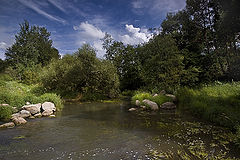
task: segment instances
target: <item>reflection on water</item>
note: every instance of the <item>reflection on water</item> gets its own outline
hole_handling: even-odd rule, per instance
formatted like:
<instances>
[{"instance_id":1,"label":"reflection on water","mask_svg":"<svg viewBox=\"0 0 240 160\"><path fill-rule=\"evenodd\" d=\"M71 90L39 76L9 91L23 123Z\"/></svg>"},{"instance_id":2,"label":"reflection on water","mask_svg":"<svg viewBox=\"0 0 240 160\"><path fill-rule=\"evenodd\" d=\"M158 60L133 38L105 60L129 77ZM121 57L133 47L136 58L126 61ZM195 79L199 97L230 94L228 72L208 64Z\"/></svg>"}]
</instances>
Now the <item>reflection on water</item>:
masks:
<instances>
[{"instance_id":1,"label":"reflection on water","mask_svg":"<svg viewBox=\"0 0 240 160\"><path fill-rule=\"evenodd\" d=\"M55 160L60 159L110 159L114 160L119 159L223 159L229 157L234 158L239 158L240 151L233 146L231 132L225 129L207 124L193 119L172 111L168 111L156 113L137 112L131 113L126 110L131 106L123 103L116 104L106 103L92 103L88 104L77 104L65 105L64 109L61 113L57 113L57 118L42 118L32 120L25 125L14 128L15 129L0 130L0 160L26 160L30 159L39 160L51 159Z\"/></svg>"}]
</instances>

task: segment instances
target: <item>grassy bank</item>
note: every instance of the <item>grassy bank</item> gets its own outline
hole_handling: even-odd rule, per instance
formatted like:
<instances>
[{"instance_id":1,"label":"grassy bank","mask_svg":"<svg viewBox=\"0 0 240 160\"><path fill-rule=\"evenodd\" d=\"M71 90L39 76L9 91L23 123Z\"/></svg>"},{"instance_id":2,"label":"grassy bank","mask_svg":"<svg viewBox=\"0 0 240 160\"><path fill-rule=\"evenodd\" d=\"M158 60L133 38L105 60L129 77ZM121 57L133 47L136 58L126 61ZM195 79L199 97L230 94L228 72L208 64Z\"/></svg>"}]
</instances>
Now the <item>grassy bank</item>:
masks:
<instances>
[{"instance_id":1,"label":"grassy bank","mask_svg":"<svg viewBox=\"0 0 240 160\"><path fill-rule=\"evenodd\" d=\"M178 102L178 106L181 110L188 111L195 116L217 124L223 126L230 128L236 131L236 135L238 143L240 144L240 129L239 125L240 121L240 83L228 83L224 84L217 84L204 86L201 88L197 89L183 88L179 90L177 94Z\"/></svg>"},{"instance_id":2,"label":"grassy bank","mask_svg":"<svg viewBox=\"0 0 240 160\"><path fill-rule=\"evenodd\" d=\"M22 106L26 104L26 102L29 102L33 104L38 103L42 103L48 101L53 102L58 110L62 110L63 104L61 98L57 95L53 93L44 93L43 89L37 85L29 85L23 84L13 80L9 77L6 75L0 75L0 104L8 104L13 107L17 107L17 109L21 108ZM12 110L8 107L4 106L0 106L0 119L8 119L11 114L12 114Z\"/></svg>"}]
</instances>

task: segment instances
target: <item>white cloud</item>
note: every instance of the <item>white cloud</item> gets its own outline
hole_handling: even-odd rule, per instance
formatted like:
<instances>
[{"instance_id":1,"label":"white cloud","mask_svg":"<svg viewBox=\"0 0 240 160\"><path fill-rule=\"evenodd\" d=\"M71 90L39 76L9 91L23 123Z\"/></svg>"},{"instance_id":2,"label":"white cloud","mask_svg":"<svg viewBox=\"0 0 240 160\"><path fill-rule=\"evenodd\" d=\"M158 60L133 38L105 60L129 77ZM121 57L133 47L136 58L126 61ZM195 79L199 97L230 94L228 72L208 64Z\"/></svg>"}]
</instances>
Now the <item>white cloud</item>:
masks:
<instances>
[{"instance_id":1,"label":"white cloud","mask_svg":"<svg viewBox=\"0 0 240 160\"><path fill-rule=\"evenodd\" d=\"M8 47L10 47L4 42L0 42L0 49L3 49L4 50Z\"/></svg>"},{"instance_id":2,"label":"white cloud","mask_svg":"<svg viewBox=\"0 0 240 160\"><path fill-rule=\"evenodd\" d=\"M120 34L120 39L123 43L128 44L134 45L142 43L148 42L153 35L151 34L153 33L148 32L147 29L142 29L135 27L132 25L130 25L126 24L125 27L127 28L125 28L129 33L130 34L126 34L122 36Z\"/></svg>"},{"instance_id":3,"label":"white cloud","mask_svg":"<svg viewBox=\"0 0 240 160\"><path fill-rule=\"evenodd\" d=\"M27 0L18 0L20 3L29 8L33 10L39 14L44 16L49 19L52 20L65 24L67 22L63 19L58 17L52 16L54 15L49 14L41 9L40 8L38 5L30 0L26 1Z\"/></svg>"},{"instance_id":4,"label":"white cloud","mask_svg":"<svg viewBox=\"0 0 240 160\"><path fill-rule=\"evenodd\" d=\"M73 26L74 31L75 30L79 30L82 36L86 37L84 38L93 39L100 39L104 37L105 35L105 33L103 32L98 28L91 24L90 24L86 21L87 22L83 22L78 26Z\"/></svg>"},{"instance_id":5,"label":"white cloud","mask_svg":"<svg viewBox=\"0 0 240 160\"><path fill-rule=\"evenodd\" d=\"M5 51L7 47L8 47L10 46L6 44L8 43L2 42L0 42L0 59L5 59Z\"/></svg>"},{"instance_id":6,"label":"white cloud","mask_svg":"<svg viewBox=\"0 0 240 160\"><path fill-rule=\"evenodd\" d=\"M100 29L91 24L90 24L86 21L87 22L83 22L78 26L73 26L73 29L79 32L77 36L77 42L76 42L79 47L84 44L87 43L88 43L94 47L97 51L97 55L100 59L101 58L104 56L105 52L102 47L102 43L101 39L105 36L105 33Z\"/></svg>"}]
</instances>

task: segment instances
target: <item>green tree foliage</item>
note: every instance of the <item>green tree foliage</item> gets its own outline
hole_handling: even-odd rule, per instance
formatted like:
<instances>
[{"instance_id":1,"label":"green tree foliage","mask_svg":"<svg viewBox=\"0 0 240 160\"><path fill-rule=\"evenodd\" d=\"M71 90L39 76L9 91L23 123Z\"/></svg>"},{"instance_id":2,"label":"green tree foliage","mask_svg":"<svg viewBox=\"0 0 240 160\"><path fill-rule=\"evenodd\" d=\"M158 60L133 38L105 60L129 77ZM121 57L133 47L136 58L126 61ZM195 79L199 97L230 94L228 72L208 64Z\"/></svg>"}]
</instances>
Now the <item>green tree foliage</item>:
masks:
<instances>
[{"instance_id":1,"label":"green tree foliage","mask_svg":"<svg viewBox=\"0 0 240 160\"><path fill-rule=\"evenodd\" d=\"M12 46L8 48L5 54L6 58L6 60L10 62L10 64L14 65L19 63L25 66L30 66L33 64L40 64L45 65L53 58L59 58L59 54L57 50L56 49L52 47L52 40L50 40L50 34L45 27L34 26L30 26L28 22L26 20L24 23L20 24L20 31L15 37L15 42Z\"/></svg>"},{"instance_id":2,"label":"green tree foliage","mask_svg":"<svg viewBox=\"0 0 240 160\"><path fill-rule=\"evenodd\" d=\"M65 55L62 59L53 61L50 65L44 67L41 78L43 85L47 90L56 91L63 96L71 95L75 96L78 94L83 94L83 96L97 96L95 97L91 97L94 101L99 95L99 98L110 97L115 97L118 93L119 82L117 73L116 69L113 64L106 60L101 60L97 58L94 49L88 45L83 45L77 52L72 55Z\"/></svg>"},{"instance_id":3,"label":"green tree foliage","mask_svg":"<svg viewBox=\"0 0 240 160\"><path fill-rule=\"evenodd\" d=\"M132 90L137 89L141 86L142 86L143 82L140 75L140 70L141 70L137 49L130 45L124 45L122 42L114 41L111 36L112 35L106 34L104 38L103 39L103 47L106 51L106 56L105 54L106 59L110 61L116 66L120 81L120 89L123 90L128 89Z\"/></svg>"}]
</instances>

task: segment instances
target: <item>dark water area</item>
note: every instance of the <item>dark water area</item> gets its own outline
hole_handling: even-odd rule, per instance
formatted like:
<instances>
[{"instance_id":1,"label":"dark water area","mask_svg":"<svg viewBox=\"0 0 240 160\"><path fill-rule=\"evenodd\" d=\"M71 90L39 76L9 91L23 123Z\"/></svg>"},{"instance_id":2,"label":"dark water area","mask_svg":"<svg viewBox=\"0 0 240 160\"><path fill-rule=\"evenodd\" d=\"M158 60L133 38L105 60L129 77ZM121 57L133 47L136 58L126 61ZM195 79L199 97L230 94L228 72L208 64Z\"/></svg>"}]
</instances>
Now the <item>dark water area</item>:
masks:
<instances>
[{"instance_id":1,"label":"dark water area","mask_svg":"<svg viewBox=\"0 0 240 160\"><path fill-rule=\"evenodd\" d=\"M65 105L63 111L56 114L56 118L42 118L30 120L27 124L10 129L4 129L0 130L0 160L46 160L75 159L88 160L90 159L97 160L140 159L227 159L225 158L234 159L240 158L240 150L232 144L233 136L230 131L225 128L217 127L180 113L177 111L144 112L140 111L134 112L127 112L131 105L125 102L119 103L106 103L72 104Z\"/></svg>"}]
</instances>

